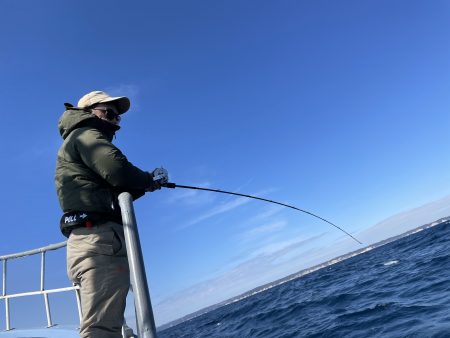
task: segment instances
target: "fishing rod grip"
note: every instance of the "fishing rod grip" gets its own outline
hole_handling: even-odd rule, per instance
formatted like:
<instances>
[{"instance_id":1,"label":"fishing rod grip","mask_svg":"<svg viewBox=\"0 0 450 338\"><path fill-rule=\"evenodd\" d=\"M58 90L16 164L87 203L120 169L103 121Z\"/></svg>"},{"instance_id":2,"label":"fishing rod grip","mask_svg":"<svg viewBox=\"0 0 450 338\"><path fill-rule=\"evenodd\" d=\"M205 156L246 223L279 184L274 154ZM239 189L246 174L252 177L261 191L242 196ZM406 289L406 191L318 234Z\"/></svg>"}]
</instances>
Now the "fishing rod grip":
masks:
<instances>
[{"instance_id":1,"label":"fishing rod grip","mask_svg":"<svg viewBox=\"0 0 450 338\"><path fill-rule=\"evenodd\" d=\"M169 188L176 188L176 184L175 183L171 183L170 182L163 184L162 187Z\"/></svg>"}]
</instances>

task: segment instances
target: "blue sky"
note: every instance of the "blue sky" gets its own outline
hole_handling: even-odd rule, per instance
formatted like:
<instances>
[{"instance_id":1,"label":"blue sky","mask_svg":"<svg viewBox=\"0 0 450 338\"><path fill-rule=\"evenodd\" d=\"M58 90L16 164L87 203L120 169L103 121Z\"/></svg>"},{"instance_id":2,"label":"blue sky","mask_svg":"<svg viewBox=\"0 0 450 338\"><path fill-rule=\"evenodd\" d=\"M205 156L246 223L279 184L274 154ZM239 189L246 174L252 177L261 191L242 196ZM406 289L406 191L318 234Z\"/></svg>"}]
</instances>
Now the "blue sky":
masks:
<instances>
[{"instance_id":1,"label":"blue sky","mask_svg":"<svg viewBox=\"0 0 450 338\"><path fill-rule=\"evenodd\" d=\"M173 182L241 192L292 204L331 220L368 244L446 215L450 173L448 128L450 123L450 3L446 1L172 1L166 2L144 1L45 1L35 2L7 0L2 2L0 69L1 114L3 125L0 135L3 179L1 255L65 240L58 231L60 211L53 183L55 156L61 142L56 126L65 101L74 103L90 90L104 90L113 95L129 95L133 107L124 117L115 142L135 165L149 170L162 165L168 169ZM175 189L151 193L135 203L156 320L160 324L332 257L359 247L331 226L297 212L256 201L209 193ZM58 267L58 279L66 286L64 266ZM392 215L411 215L406 224ZM404 212L425 205L420 214ZM20 286L20 270L13 281Z\"/></svg>"}]
</instances>

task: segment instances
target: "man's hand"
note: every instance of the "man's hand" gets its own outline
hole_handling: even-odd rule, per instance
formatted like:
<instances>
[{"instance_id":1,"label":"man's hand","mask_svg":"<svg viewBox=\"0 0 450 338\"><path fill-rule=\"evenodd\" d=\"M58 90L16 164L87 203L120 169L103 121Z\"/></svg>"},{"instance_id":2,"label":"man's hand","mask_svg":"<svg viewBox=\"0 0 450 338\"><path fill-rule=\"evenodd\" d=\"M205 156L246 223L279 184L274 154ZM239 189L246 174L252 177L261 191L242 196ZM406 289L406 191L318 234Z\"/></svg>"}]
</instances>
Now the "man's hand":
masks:
<instances>
[{"instance_id":1,"label":"man's hand","mask_svg":"<svg viewBox=\"0 0 450 338\"><path fill-rule=\"evenodd\" d=\"M156 168L153 172L149 173L152 175L153 179L153 186L147 191L152 191L161 189L161 186L169 181L168 171L165 169L161 167L162 168Z\"/></svg>"},{"instance_id":2,"label":"man's hand","mask_svg":"<svg viewBox=\"0 0 450 338\"><path fill-rule=\"evenodd\" d=\"M161 167L162 168L156 168L153 172L153 180L159 182L161 185L167 183L169 180L168 171L165 169Z\"/></svg>"}]
</instances>

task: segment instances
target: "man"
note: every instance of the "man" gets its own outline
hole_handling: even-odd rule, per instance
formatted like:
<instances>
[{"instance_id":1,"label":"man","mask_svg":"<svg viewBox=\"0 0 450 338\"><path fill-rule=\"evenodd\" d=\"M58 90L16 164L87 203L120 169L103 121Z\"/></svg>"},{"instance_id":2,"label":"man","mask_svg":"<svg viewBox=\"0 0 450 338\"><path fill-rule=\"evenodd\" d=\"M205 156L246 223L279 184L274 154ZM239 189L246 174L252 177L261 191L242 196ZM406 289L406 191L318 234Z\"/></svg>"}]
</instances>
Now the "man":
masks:
<instances>
[{"instance_id":1,"label":"man","mask_svg":"<svg viewBox=\"0 0 450 338\"><path fill-rule=\"evenodd\" d=\"M66 109L58 123L59 130L64 141L58 153L55 180L59 201L64 214L61 220L61 231L69 238L67 244L67 269L69 278L80 286L82 317L80 336L84 338L121 338L121 329L124 319L125 301L130 286L128 264L120 209L117 197L122 192L127 191L136 199L145 193L157 190L168 181L168 173L164 168L158 168L151 173L142 170L132 165L117 147L111 143L114 135L120 128L121 115L130 109L130 100L126 97L112 97L101 91L93 91L82 97L76 107L65 103Z\"/></svg>"}]
</instances>

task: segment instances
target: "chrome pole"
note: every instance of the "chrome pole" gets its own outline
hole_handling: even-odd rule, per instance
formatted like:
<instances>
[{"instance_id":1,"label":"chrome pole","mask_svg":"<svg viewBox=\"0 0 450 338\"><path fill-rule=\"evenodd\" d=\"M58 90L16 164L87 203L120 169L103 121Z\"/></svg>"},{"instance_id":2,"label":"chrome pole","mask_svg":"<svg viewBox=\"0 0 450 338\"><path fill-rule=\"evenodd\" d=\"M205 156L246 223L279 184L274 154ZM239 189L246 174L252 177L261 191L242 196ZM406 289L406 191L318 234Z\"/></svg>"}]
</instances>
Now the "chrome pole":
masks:
<instances>
[{"instance_id":1,"label":"chrome pole","mask_svg":"<svg viewBox=\"0 0 450 338\"><path fill-rule=\"evenodd\" d=\"M6 296L6 283L7 265L7 259L3 260L3 266L2 283L2 296Z\"/></svg>"},{"instance_id":2,"label":"chrome pole","mask_svg":"<svg viewBox=\"0 0 450 338\"><path fill-rule=\"evenodd\" d=\"M45 275L45 251L41 253L41 284L40 282L41 287L41 291L44 291Z\"/></svg>"},{"instance_id":3,"label":"chrome pole","mask_svg":"<svg viewBox=\"0 0 450 338\"><path fill-rule=\"evenodd\" d=\"M6 295L6 288L7 268L7 259L4 259L3 262L2 284L2 296L5 297ZM9 302L9 298L4 298L5 304L5 317L6 331L10 331L10 319Z\"/></svg>"},{"instance_id":4,"label":"chrome pole","mask_svg":"<svg viewBox=\"0 0 450 338\"><path fill-rule=\"evenodd\" d=\"M132 200L132 196L127 192L119 194L119 203L121 210L124 229L125 239L129 265L132 289L133 289L135 305L138 334L139 338L156 338L156 328L152 309L142 253L137 226Z\"/></svg>"},{"instance_id":5,"label":"chrome pole","mask_svg":"<svg viewBox=\"0 0 450 338\"><path fill-rule=\"evenodd\" d=\"M44 291L45 289L45 255L46 251L42 251L41 254L41 282L40 291ZM47 321L47 327L51 327L53 326L51 318L50 304L49 303L48 294L44 292L43 295L44 297L45 306Z\"/></svg>"},{"instance_id":6,"label":"chrome pole","mask_svg":"<svg viewBox=\"0 0 450 338\"><path fill-rule=\"evenodd\" d=\"M49 302L48 295L47 293L44 293L44 297L45 305L47 320L47 327L49 328L53 326L51 316L50 306Z\"/></svg>"},{"instance_id":7,"label":"chrome pole","mask_svg":"<svg viewBox=\"0 0 450 338\"><path fill-rule=\"evenodd\" d=\"M11 330L10 317L9 299L10 298L5 298L5 302L6 318L6 331L7 331Z\"/></svg>"},{"instance_id":8,"label":"chrome pole","mask_svg":"<svg viewBox=\"0 0 450 338\"><path fill-rule=\"evenodd\" d=\"M80 291L78 286L74 282L75 293L77 305L78 312L79 318L80 323L81 323L82 317L81 300Z\"/></svg>"}]
</instances>

